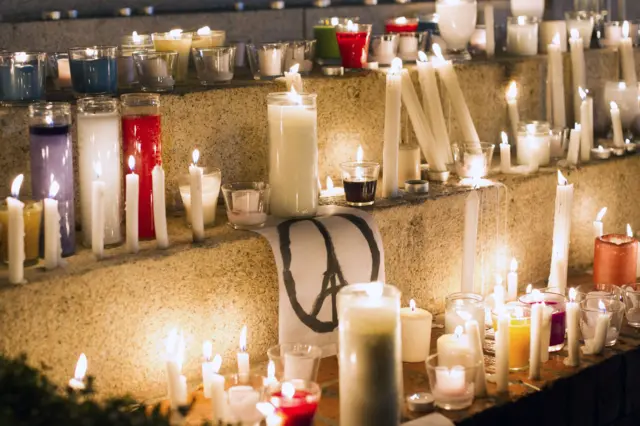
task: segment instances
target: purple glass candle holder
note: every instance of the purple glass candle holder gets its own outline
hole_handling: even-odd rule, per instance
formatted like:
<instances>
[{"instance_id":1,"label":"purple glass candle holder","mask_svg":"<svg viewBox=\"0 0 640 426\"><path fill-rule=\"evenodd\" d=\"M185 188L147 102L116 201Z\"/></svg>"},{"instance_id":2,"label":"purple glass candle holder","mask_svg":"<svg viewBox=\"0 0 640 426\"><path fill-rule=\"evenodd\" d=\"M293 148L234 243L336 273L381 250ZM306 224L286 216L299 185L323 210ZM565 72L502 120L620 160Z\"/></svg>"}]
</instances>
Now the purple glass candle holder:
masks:
<instances>
[{"instance_id":1,"label":"purple glass candle holder","mask_svg":"<svg viewBox=\"0 0 640 426\"><path fill-rule=\"evenodd\" d=\"M518 299L521 303L529 305L542 301L548 306L552 307L553 311L551 319L551 328L549 350L551 352L555 352L560 351L563 347L565 342L566 320L566 298L563 294L556 293L542 289L540 290L541 300L534 300L534 296L533 293L523 295Z\"/></svg>"}]
</instances>

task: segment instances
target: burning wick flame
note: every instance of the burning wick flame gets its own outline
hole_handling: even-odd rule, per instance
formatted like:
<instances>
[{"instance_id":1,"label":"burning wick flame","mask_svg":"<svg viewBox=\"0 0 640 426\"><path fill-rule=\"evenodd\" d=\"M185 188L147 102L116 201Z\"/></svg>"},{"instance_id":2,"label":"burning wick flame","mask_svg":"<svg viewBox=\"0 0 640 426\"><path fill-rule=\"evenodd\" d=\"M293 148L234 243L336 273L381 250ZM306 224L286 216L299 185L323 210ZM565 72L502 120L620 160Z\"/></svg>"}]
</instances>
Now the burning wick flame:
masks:
<instances>
[{"instance_id":1,"label":"burning wick flame","mask_svg":"<svg viewBox=\"0 0 640 426\"><path fill-rule=\"evenodd\" d=\"M630 26L628 21L624 21L622 27L622 37L625 39L629 38L630 30Z\"/></svg>"},{"instance_id":2,"label":"burning wick flame","mask_svg":"<svg viewBox=\"0 0 640 426\"><path fill-rule=\"evenodd\" d=\"M605 216L607 211L607 207L603 207L599 212L597 215L596 220L597 221L599 222L603 220L604 216Z\"/></svg>"},{"instance_id":3,"label":"burning wick flame","mask_svg":"<svg viewBox=\"0 0 640 426\"><path fill-rule=\"evenodd\" d=\"M197 31L197 35L202 36L210 35L211 31L210 27L206 26L203 27L198 29Z\"/></svg>"},{"instance_id":4,"label":"burning wick flame","mask_svg":"<svg viewBox=\"0 0 640 426\"><path fill-rule=\"evenodd\" d=\"M128 159L128 165L130 169L131 173L134 173L135 163L135 159L131 154Z\"/></svg>"},{"instance_id":5,"label":"burning wick flame","mask_svg":"<svg viewBox=\"0 0 640 426\"><path fill-rule=\"evenodd\" d=\"M509 141L508 136L506 132L502 131L501 133L501 137L502 145L509 145Z\"/></svg>"},{"instance_id":6,"label":"burning wick flame","mask_svg":"<svg viewBox=\"0 0 640 426\"><path fill-rule=\"evenodd\" d=\"M574 28L570 30L570 37L573 41L574 40L580 39L580 35L578 30Z\"/></svg>"},{"instance_id":7,"label":"burning wick flame","mask_svg":"<svg viewBox=\"0 0 640 426\"><path fill-rule=\"evenodd\" d=\"M133 31L132 36L132 42L135 43L140 43L142 41L142 37L140 37L136 31Z\"/></svg>"},{"instance_id":8,"label":"burning wick flame","mask_svg":"<svg viewBox=\"0 0 640 426\"><path fill-rule=\"evenodd\" d=\"M297 63L290 67L289 72L290 73L294 73L292 74L298 73L300 64Z\"/></svg>"},{"instance_id":9,"label":"burning wick flame","mask_svg":"<svg viewBox=\"0 0 640 426\"><path fill-rule=\"evenodd\" d=\"M85 376L87 370L88 364L87 358L85 354L81 353L77 362L75 369L74 375L74 379L80 382L82 382Z\"/></svg>"},{"instance_id":10,"label":"burning wick flame","mask_svg":"<svg viewBox=\"0 0 640 426\"><path fill-rule=\"evenodd\" d=\"M20 173L13 181L11 187L11 193L14 198L19 198L19 195L22 184L24 180L24 175Z\"/></svg>"},{"instance_id":11,"label":"burning wick flame","mask_svg":"<svg viewBox=\"0 0 640 426\"><path fill-rule=\"evenodd\" d=\"M402 70L402 60L399 58L397 57L392 60L391 69L390 71L396 73Z\"/></svg>"},{"instance_id":12,"label":"burning wick flame","mask_svg":"<svg viewBox=\"0 0 640 426\"><path fill-rule=\"evenodd\" d=\"M515 317L518 319L522 318L524 315L524 311L522 307L518 306L516 308L515 306L514 313Z\"/></svg>"},{"instance_id":13,"label":"burning wick flame","mask_svg":"<svg viewBox=\"0 0 640 426\"><path fill-rule=\"evenodd\" d=\"M288 92L288 98L294 103L298 105L302 105L302 98L295 89L295 88L292 84L290 92Z\"/></svg>"},{"instance_id":14,"label":"burning wick flame","mask_svg":"<svg viewBox=\"0 0 640 426\"><path fill-rule=\"evenodd\" d=\"M203 342L203 357L207 362L211 360L212 355L213 351L213 346L211 341L208 340Z\"/></svg>"},{"instance_id":15,"label":"burning wick flame","mask_svg":"<svg viewBox=\"0 0 640 426\"><path fill-rule=\"evenodd\" d=\"M558 169L558 185L560 186L564 186L568 185L568 181Z\"/></svg>"},{"instance_id":16,"label":"burning wick flame","mask_svg":"<svg viewBox=\"0 0 640 426\"><path fill-rule=\"evenodd\" d=\"M406 17L402 16L395 19L395 23L398 24L406 24L408 21Z\"/></svg>"},{"instance_id":17,"label":"burning wick flame","mask_svg":"<svg viewBox=\"0 0 640 426\"><path fill-rule=\"evenodd\" d=\"M610 107L612 111L617 111L619 109L617 103L613 101L610 102Z\"/></svg>"},{"instance_id":18,"label":"burning wick flame","mask_svg":"<svg viewBox=\"0 0 640 426\"><path fill-rule=\"evenodd\" d=\"M181 371L184 359L185 345L184 340L184 336L175 328L170 331L170 332L165 344L166 350L167 359L175 361Z\"/></svg>"},{"instance_id":19,"label":"burning wick flame","mask_svg":"<svg viewBox=\"0 0 640 426\"><path fill-rule=\"evenodd\" d=\"M578 88L580 98L584 101L585 100L587 96L587 92L581 87Z\"/></svg>"},{"instance_id":20,"label":"burning wick flame","mask_svg":"<svg viewBox=\"0 0 640 426\"><path fill-rule=\"evenodd\" d=\"M432 47L432 49L436 56L439 60L443 61L445 60L442 54L442 50L438 43L434 43Z\"/></svg>"},{"instance_id":21,"label":"burning wick flame","mask_svg":"<svg viewBox=\"0 0 640 426\"><path fill-rule=\"evenodd\" d=\"M295 394L295 388L293 384L289 382L286 382L282 384L281 392L284 397L288 399L292 399Z\"/></svg>"},{"instance_id":22,"label":"burning wick flame","mask_svg":"<svg viewBox=\"0 0 640 426\"><path fill-rule=\"evenodd\" d=\"M627 224L626 231L628 237L633 238L633 232L630 224Z\"/></svg>"},{"instance_id":23,"label":"burning wick flame","mask_svg":"<svg viewBox=\"0 0 640 426\"><path fill-rule=\"evenodd\" d=\"M182 29L172 29L174 30L170 30L168 34L171 39L180 39L182 35L183 31Z\"/></svg>"},{"instance_id":24,"label":"burning wick flame","mask_svg":"<svg viewBox=\"0 0 640 426\"><path fill-rule=\"evenodd\" d=\"M421 62L427 62L428 60L428 56L423 51L419 51L418 54L418 60Z\"/></svg>"},{"instance_id":25,"label":"burning wick flame","mask_svg":"<svg viewBox=\"0 0 640 426\"><path fill-rule=\"evenodd\" d=\"M60 185L55 180L51 182L51 183L49 191L49 198L56 198L54 197L58 194L60 187Z\"/></svg>"},{"instance_id":26,"label":"burning wick flame","mask_svg":"<svg viewBox=\"0 0 640 426\"><path fill-rule=\"evenodd\" d=\"M353 23L353 21L352 20L348 20L347 25L347 31L350 32L356 32L358 28L358 25Z\"/></svg>"},{"instance_id":27,"label":"burning wick flame","mask_svg":"<svg viewBox=\"0 0 640 426\"><path fill-rule=\"evenodd\" d=\"M375 298L380 298L382 295L384 290L382 282L375 282L368 284L365 288L365 293L366 291L368 297Z\"/></svg>"},{"instance_id":28,"label":"burning wick flame","mask_svg":"<svg viewBox=\"0 0 640 426\"><path fill-rule=\"evenodd\" d=\"M239 341L239 344L240 352L246 352L247 348L247 327L248 326L244 325L241 330Z\"/></svg>"},{"instance_id":29,"label":"burning wick flame","mask_svg":"<svg viewBox=\"0 0 640 426\"><path fill-rule=\"evenodd\" d=\"M575 288L571 288L569 291L569 298L570 302L575 302L575 300L577 296L577 291Z\"/></svg>"},{"instance_id":30,"label":"burning wick flame","mask_svg":"<svg viewBox=\"0 0 640 426\"><path fill-rule=\"evenodd\" d=\"M331 177L329 176L327 176L326 181L326 187L327 191L330 191L334 189L334 184Z\"/></svg>"},{"instance_id":31,"label":"burning wick flame","mask_svg":"<svg viewBox=\"0 0 640 426\"><path fill-rule=\"evenodd\" d=\"M532 291L532 284L528 284L528 286L526 288L526 294L530 294Z\"/></svg>"},{"instance_id":32,"label":"burning wick flame","mask_svg":"<svg viewBox=\"0 0 640 426\"><path fill-rule=\"evenodd\" d=\"M192 153L192 158L194 167L195 165L196 167L200 156L200 153L198 149L196 147Z\"/></svg>"},{"instance_id":33,"label":"burning wick flame","mask_svg":"<svg viewBox=\"0 0 640 426\"><path fill-rule=\"evenodd\" d=\"M606 308L602 300L599 300L598 304L598 308L602 313L606 313Z\"/></svg>"},{"instance_id":34,"label":"burning wick flame","mask_svg":"<svg viewBox=\"0 0 640 426\"><path fill-rule=\"evenodd\" d=\"M275 379L275 363L271 360L270 360L267 367L267 377L270 381L271 380Z\"/></svg>"},{"instance_id":35,"label":"burning wick flame","mask_svg":"<svg viewBox=\"0 0 640 426\"><path fill-rule=\"evenodd\" d=\"M561 42L560 41L560 34L558 33L556 33L552 40L552 44L556 46L559 46Z\"/></svg>"},{"instance_id":36,"label":"burning wick flame","mask_svg":"<svg viewBox=\"0 0 640 426\"><path fill-rule=\"evenodd\" d=\"M518 263L516 259L514 258L513 257L510 264L510 268L511 272L516 272L518 267Z\"/></svg>"},{"instance_id":37,"label":"burning wick flame","mask_svg":"<svg viewBox=\"0 0 640 426\"><path fill-rule=\"evenodd\" d=\"M361 163L363 162L364 155L362 146L360 145L359 145L357 150L356 157L356 162Z\"/></svg>"},{"instance_id":38,"label":"burning wick flame","mask_svg":"<svg viewBox=\"0 0 640 426\"><path fill-rule=\"evenodd\" d=\"M516 101L518 93L518 89L517 84L515 81L511 81L507 89L506 96L506 100L511 102Z\"/></svg>"},{"instance_id":39,"label":"burning wick flame","mask_svg":"<svg viewBox=\"0 0 640 426\"><path fill-rule=\"evenodd\" d=\"M454 331L454 336L459 339L463 333L463 329L462 326L457 326Z\"/></svg>"},{"instance_id":40,"label":"burning wick flame","mask_svg":"<svg viewBox=\"0 0 640 426\"><path fill-rule=\"evenodd\" d=\"M414 299L411 299L409 303L410 309L413 313L414 312L416 308L416 304Z\"/></svg>"},{"instance_id":41,"label":"burning wick flame","mask_svg":"<svg viewBox=\"0 0 640 426\"><path fill-rule=\"evenodd\" d=\"M222 364L222 359L220 355L218 354L217 353L212 362L212 368L213 372L217 374L219 371Z\"/></svg>"}]
</instances>

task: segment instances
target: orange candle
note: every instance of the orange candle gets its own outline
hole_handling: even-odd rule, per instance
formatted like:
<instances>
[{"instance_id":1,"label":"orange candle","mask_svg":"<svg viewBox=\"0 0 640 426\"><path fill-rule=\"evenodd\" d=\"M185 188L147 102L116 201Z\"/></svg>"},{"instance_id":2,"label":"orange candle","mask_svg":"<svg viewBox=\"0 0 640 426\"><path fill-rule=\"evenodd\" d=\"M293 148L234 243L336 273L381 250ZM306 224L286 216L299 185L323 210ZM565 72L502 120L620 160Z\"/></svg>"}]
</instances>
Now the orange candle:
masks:
<instances>
[{"instance_id":1,"label":"orange candle","mask_svg":"<svg viewBox=\"0 0 640 426\"><path fill-rule=\"evenodd\" d=\"M636 239L622 234L609 234L595 239L593 278L595 284L603 284L624 285L636 282L636 270L638 243Z\"/></svg>"}]
</instances>

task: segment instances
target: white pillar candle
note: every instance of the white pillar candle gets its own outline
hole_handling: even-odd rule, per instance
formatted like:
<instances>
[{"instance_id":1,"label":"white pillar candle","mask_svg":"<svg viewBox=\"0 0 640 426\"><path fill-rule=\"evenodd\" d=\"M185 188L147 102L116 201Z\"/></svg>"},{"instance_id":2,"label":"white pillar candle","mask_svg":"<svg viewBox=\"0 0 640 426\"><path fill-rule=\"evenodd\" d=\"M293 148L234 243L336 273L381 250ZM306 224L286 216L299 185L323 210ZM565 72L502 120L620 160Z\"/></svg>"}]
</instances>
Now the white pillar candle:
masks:
<instances>
[{"instance_id":1,"label":"white pillar candle","mask_svg":"<svg viewBox=\"0 0 640 426\"><path fill-rule=\"evenodd\" d=\"M423 309L417 308L414 300L411 299L409 308L401 308L400 312L402 343L402 362L424 362L429 355L430 349L431 333L432 321L433 317L431 313Z\"/></svg>"},{"instance_id":2,"label":"white pillar candle","mask_svg":"<svg viewBox=\"0 0 640 426\"><path fill-rule=\"evenodd\" d=\"M487 390L485 365L483 351L483 342L481 339L480 326L477 321L472 319L465 323L465 334L468 336L471 350L473 351L476 362L480 362L481 365L476 374L474 390L476 398L486 396ZM485 327L483 323L481 327Z\"/></svg>"},{"instance_id":3,"label":"white pillar candle","mask_svg":"<svg viewBox=\"0 0 640 426\"><path fill-rule=\"evenodd\" d=\"M59 201L55 199L60 189L59 185L55 180L51 182L49 193L49 197L44 200L44 257L45 269L50 270L58 267L61 254L61 239L60 216L58 208Z\"/></svg>"},{"instance_id":4,"label":"white pillar candle","mask_svg":"<svg viewBox=\"0 0 640 426\"><path fill-rule=\"evenodd\" d=\"M559 292L564 294L566 289L568 266L569 243L570 243L571 216L573 197L573 185L569 184L560 171L558 171L558 184L556 193L552 250L551 271L549 281L549 287L555 288Z\"/></svg>"},{"instance_id":5,"label":"white pillar candle","mask_svg":"<svg viewBox=\"0 0 640 426\"><path fill-rule=\"evenodd\" d=\"M540 347L540 343L542 328L542 319L543 303L534 303L531 307L531 320L530 343L529 368L529 380L540 380L540 370L541 364Z\"/></svg>"},{"instance_id":6,"label":"white pillar candle","mask_svg":"<svg viewBox=\"0 0 640 426\"><path fill-rule=\"evenodd\" d=\"M501 276L497 274L496 279L496 284L494 287L493 295L494 301L494 310L500 310L504 307L506 294L505 289L503 285L503 280Z\"/></svg>"},{"instance_id":7,"label":"white pillar candle","mask_svg":"<svg viewBox=\"0 0 640 426\"><path fill-rule=\"evenodd\" d=\"M191 217L191 224L194 243L204 240L204 227L203 204L203 169L197 165L199 157L199 150L195 148L192 154L193 164L189 165L190 183Z\"/></svg>"},{"instance_id":8,"label":"white pillar candle","mask_svg":"<svg viewBox=\"0 0 640 426\"><path fill-rule=\"evenodd\" d=\"M152 173L153 208L154 218L154 226L158 248L163 249L168 248L169 244L166 215L165 190L165 174L162 166L158 164L153 168Z\"/></svg>"},{"instance_id":9,"label":"white pillar candle","mask_svg":"<svg viewBox=\"0 0 640 426\"><path fill-rule=\"evenodd\" d=\"M553 43L548 46L548 66L550 70L551 80L552 107L553 109L553 127L562 128L566 128L565 94L564 89L564 82L563 61L560 46L560 38L558 34L553 38Z\"/></svg>"},{"instance_id":10,"label":"white pillar candle","mask_svg":"<svg viewBox=\"0 0 640 426\"><path fill-rule=\"evenodd\" d=\"M603 207L598 213L596 219L593 223L593 229L594 239L596 239L600 237L604 234L603 223L602 221L607 211L607 207Z\"/></svg>"},{"instance_id":11,"label":"white pillar candle","mask_svg":"<svg viewBox=\"0 0 640 426\"><path fill-rule=\"evenodd\" d=\"M577 367L580 363L580 328L579 330L580 314L579 304L575 301L577 294L576 288L571 288L569 291L569 301L566 305L567 331L568 358L565 360L565 364L571 367Z\"/></svg>"},{"instance_id":12,"label":"white pillar candle","mask_svg":"<svg viewBox=\"0 0 640 426\"><path fill-rule=\"evenodd\" d=\"M590 159L591 150L593 147L594 132L593 117L593 97L588 96L587 92L580 87L578 90L581 101L580 112L581 138L581 143L580 154L581 161L586 162Z\"/></svg>"},{"instance_id":13,"label":"white pillar candle","mask_svg":"<svg viewBox=\"0 0 640 426\"><path fill-rule=\"evenodd\" d=\"M203 358L202 369L203 391L205 398L212 398L214 387L214 378L217 374L221 365L221 358L219 354L212 358L213 352L212 342L208 340L203 343Z\"/></svg>"},{"instance_id":14,"label":"white pillar candle","mask_svg":"<svg viewBox=\"0 0 640 426\"><path fill-rule=\"evenodd\" d=\"M637 87L638 82L637 78L632 40L629 36L630 32L630 25L628 21L623 22L622 35L623 37L620 41L619 48L622 71L622 78L626 83L628 87Z\"/></svg>"},{"instance_id":15,"label":"white pillar candle","mask_svg":"<svg viewBox=\"0 0 640 426\"><path fill-rule=\"evenodd\" d=\"M399 146L398 169L398 182L401 188L402 188L407 180L417 180L421 178L420 161L420 149L418 146L406 144L402 144Z\"/></svg>"},{"instance_id":16,"label":"white pillar candle","mask_svg":"<svg viewBox=\"0 0 640 426\"><path fill-rule=\"evenodd\" d=\"M455 70L451 61L445 61L440 46L435 42L432 48L437 58L434 65L441 79L445 86L451 102L454 114L458 121L462 131L465 142L478 144L478 149L480 141L459 83Z\"/></svg>"},{"instance_id":17,"label":"white pillar candle","mask_svg":"<svg viewBox=\"0 0 640 426\"><path fill-rule=\"evenodd\" d=\"M211 378L211 383L210 392L212 404L213 418L215 420L223 420L225 413L226 400L225 387L225 378L216 371L215 371ZM220 355L216 355L214 362L215 365L221 365L222 361Z\"/></svg>"},{"instance_id":18,"label":"white pillar candle","mask_svg":"<svg viewBox=\"0 0 640 426\"><path fill-rule=\"evenodd\" d=\"M518 292L518 272L517 274L518 263L516 259L512 258L510 265L510 270L507 276L507 301L516 301Z\"/></svg>"},{"instance_id":19,"label":"white pillar candle","mask_svg":"<svg viewBox=\"0 0 640 426\"><path fill-rule=\"evenodd\" d=\"M576 166L578 163L580 147L581 139L581 127L579 124L575 124L575 128L571 130L569 143L567 155L567 161L568 165L572 166Z\"/></svg>"},{"instance_id":20,"label":"white pillar candle","mask_svg":"<svg viewBox=\"0 0 640 426\"><path fill-rule=\"evenodd\" d=\"M576 121L580 116L580 108L582 103L582 99L579 92L579 88L587 88L586 67L584 55L584 43L577 30L573 29L571 32L571 36L569 41L571 53L572 75L573 102L574 104L574 117Z\"/></svg>"},{"instance_id":21,"label":"white pillar candle","mask_svg":"<svg viewBox=\"0 0 640 426\"><path fill-rule=\"evenodd\" d=\"M453 334L445 334L438 338L436 343L438 358L438 365L450 368L457 365L467 366L469 357L473 355L473 351L470 345L469 336L463 333L463 326L458 326Z\"/></svg>"},{"instance_id":22,"label":"white pillar candle","mask_svg":"<svg viewBox=\"0 0 640 426\"><path fill-rule=\"evenodd\" d=\"M495 335L496 380L497 392L500 393L504 393L508 392L509 368L509 336L510 316L508 312L500 312L498 315L497 329Z\"/></svg>"},{"instance_id":23,"label":"white pillar candle","mask_svg":"<svg viewBox=\"0 0 640 426\"><path fill-rule=\"evenodd\" d=\"M284 76L286 83L287 88L287 92L290 92L292 88L298 93L303 93L303 84L301 76L298 71L300 65L297 63L290 67L289 72L285 71Z\"/></svg>"},{"instance_id":24,"label":"white pillar candle","mask_svg":"<svg viewBox=\"0 0 640 426\"><path fill-rule=\"evenodd\" d=\"M401 123L402 89L402 62L398 57L392 61L392 66L386 77L385 104L384 138L383 145L383 162L382 193L383 197L389 198L398 196L398 154L400 138Z\"/></svg>"},{"instance_id":25,"label":"white pillar candle","mask_svg":"<svg viewBox=\"0 0 640 426\"><path fill-rule=\"evenodd\" d=\"M518 16L509 18L508 17L507 30L507 52L514 55L525 56L535 56L538 52L538 22L530 20L527 16Z\"/></svg>"},{"instance_id":26,"label":"white pillar candle","mask_svg":"<svg viewBox=\"0 0 640 426\"><path fill-rule=\"evenodd\" d=\"M509 85L506 92L506 100L508 108L508 114L511 126L512 135L513 139L516 139L518 134L518 126L520 121L518 107L517 99L518 93L518 88L516 82L512 81Z\"/></svg>"},{"instance_id":27,"label":"white pillar candle","mask_svg":"<svg viewBox=\"0 0 640 426\"><path fill-rule=\"evenodd\" d=\"M139 202L139 177L135 172L135 160L133 156L130 156L128 160L128 165L131 172L126 177L126 197L125 201L126 209L126 242L127 250L132 253L137 253L139 249L139 216L138 210Z\"/></svg>"},{"instance_id":28,"label":"white pillar candle","mask_svg":"<svg viewBox=\"0 0 640 426\"><path fill-rule=\"evenodd\" d=\"M440 158L446 154L446 162L449 164L453 163L450 141L444 116L439 88L437 82L436 71L432 62L427 61L426 53L418 52L419 59L417 65L421 90L423 110L428 121L439 153L437 158ZM445 169L437 171L444 171Z\"/></svg>"},{"instance_id":29,"label":"white pillar candle","mask_svg":"<svg viewBox=\"0 0 640 426\"><path fill-rule=\"evenodd\" d=\"M501 137L502 141L500 145L501 172L508 175L511 171L511 147L509 143L508 138L505 132L501 132Z\"/></svg>"},{"instance_id":30,"label":"white pillar candle","mask_svg":"<svg viewBox=\"0 0 640 426\"><path fill-rule=\"evenodd\" d=\"M495 19L494 8L491 3L487 3L484 7L484 14L486 33L486 49L487 57L491 58L495 56Z\"/></svg>"},{"instance_id":31,"label":"white pillar candle","mask_svg":"<svg viewBox=\"0 0 640 426\"><path fill-rule=\"evenodd\" d=\"M465 204L465 215L463 239L462 277L461 292L474 292L475 265L476 253L476 249L480 203L479 197L476 190L472 190L467 197Z\"/></svg>"},{"instance_id":32,"label":"white pillar candle","mask_svg":"<svg viewBox=\"0 0 640 426\"><path fill-rule=\"evenodd\" d=\"M598 306L601 311L597 318L597 320L593 339L592 348L592 354L601 354L605 348L607 333L609 329L611 315L608 311L607 313L604 303L599 299Z\"/></svg>"},{"instance_id":33,"label":"white pillar candle","mask_svg":"<svg viewBox=\"0 0 640 426\"><path fill-rule=\"evenodd\" d=\"M100 162L94 165L96 176L92 183L91 212L91 245L93 254L99 259L104 255L105 226L105 204L104 200L105 190L105 182L101 180L102 169Z\"/></svg>"},{"instance_id":34,"label":"white pillar candle","mask_svg":"<svg viewBox=\"0 0 640 426\"><path fill-rule=\"evenodd\" d=\"M261 76L272 77L282 75L282 71L283 62L281 47L274 47L264 48L258 47L258 58Z\"/></svg>"},{"instance_id":35,"label":"white pillar candle","mask_svg":"<svg viewBox=\"0 0 640 426\"><path fill-rule=\"evenodd\" d=\"M168 384L168 394L171 405L171 407L176 408L187 404L187 390L186 377L182 375L182 366L184 359L185 348L183 335L174 328L170 333L166 343L166 365Z\"/></svg>"},{"instance_id":36,"label":"white pillar candle","mask_svg":"<svg viewBox=\"0 0 640 426\"><path fill-rule=\"evenodd\" d=\"M539 346L540 344L540 361L545 364L549 359L549 348L551 333L551 319L553 312L553 308L544 304L543 303L542 314L541 332Z\"/></svg>"},{"instance_id":37,"label":"white pillar candle","mask_svg":"<svg viewBox=\"0 0 640 426\"><path fill-rule=\"evenodd\" d=\"M239 351L237 355L238 374L241 381L244 382L248 381L249 377L250 369L250 361L249 354L247 351L247 328L245 324L242 328L239 340Z\"/></svg>"},{"instance_id":38,"label":"white pillar candle","mask_svg":"<svg viewBox=\"0 0 640 426\"><path fill-rule=\"evenodd\" d=\"M11 284L21 284L24 280L24 262L25 258L24 241L25 231L23 211L24 213L24 204L18 199L21 186L24 179L24 174L19 174L12 183L11 190L12 196L6 199L8 212L8 229L7 236L9 276L9 280Z\"/></svg>"},{"instance_id":39,"label":"white pillar candle","mask_svg":"<svg viewBox=\"0 0 640 426\"><path fill-rule=\"evenodd\" d=\"M614 146L620 148L624 148L624 141L622 125L620 110L618 107L617 103L612 101L610 104L611 109L610 109L612 121L613 135L613 142Z\"/></svg>"}]
</instances>

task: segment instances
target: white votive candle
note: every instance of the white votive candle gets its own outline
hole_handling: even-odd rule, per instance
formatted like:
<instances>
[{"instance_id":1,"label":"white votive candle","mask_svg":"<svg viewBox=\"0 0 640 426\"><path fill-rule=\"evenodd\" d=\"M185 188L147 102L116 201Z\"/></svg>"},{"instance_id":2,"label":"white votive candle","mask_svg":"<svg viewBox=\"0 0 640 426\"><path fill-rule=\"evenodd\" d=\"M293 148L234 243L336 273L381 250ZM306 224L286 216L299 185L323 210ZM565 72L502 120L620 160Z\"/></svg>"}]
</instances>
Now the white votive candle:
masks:
<instances>
[{"instance_id":1,"label":"white votive candle","mask_svg":"<svg viewBox=\"0 0 640 426\"><path fill-rule=\"evenodd\" d=\"M436 344L437 344L438 364L441 366L445 366L450 368L456 365L466 365L469 357L473 355L473 352L470 345L469 336L463 333L463 326L457 326L453 334L445 334L438 338Z\"/></svg>"},{"instance_id":2,"label":"white votive candle","mask_svg":"<svg viewBox=\"0 0 640 426\"><path fill-rule=\"evenodd\" d=\"M402 339L402 362L424 362L428 356L430 351L431 331L433 317L431 313L423 309L417 308L414 300L411 299L409 308L402 308L400 312Z\"/></svg>"}]
</instances>

